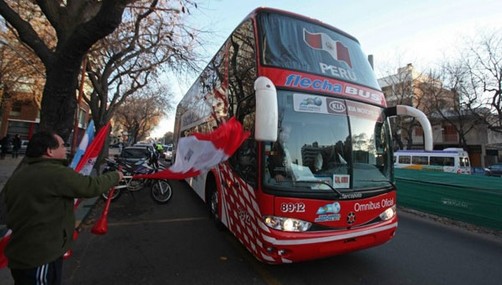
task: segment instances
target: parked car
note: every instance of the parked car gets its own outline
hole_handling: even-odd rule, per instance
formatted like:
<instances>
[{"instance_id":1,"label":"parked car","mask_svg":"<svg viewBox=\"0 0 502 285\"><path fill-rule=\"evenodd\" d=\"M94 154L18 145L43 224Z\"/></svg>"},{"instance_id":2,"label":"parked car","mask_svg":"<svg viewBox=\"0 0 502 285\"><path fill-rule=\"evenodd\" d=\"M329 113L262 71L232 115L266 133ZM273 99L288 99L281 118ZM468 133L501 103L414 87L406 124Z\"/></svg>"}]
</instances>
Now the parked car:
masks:
<instances>
[{"instance_id":1,"label":"parked car","mask_svg":"<svg viewBox=\"0 0 502 285\"><path fill-rule=\"evenodd\" d=\"M496 163L498 164L494 164L490 166L489 166L485 169L486 175L491 176L496 176L501 177L502 175L502 163Z\"/></svg>"},{"instance_id":2,"label":"parked car","mask_svg":"<svg viewBox=\"0 0 502 285\"><path fill-rule=\"evenodd\" d=\"M486 168L480 167L471 167L471 175L478 175L482 176L487 175L485 169Z\"/></svg>"},{"instance_id":3,"label":"parked car","mask_svg":"<svg viewBox=\"0 0 502 285\"><path fill-rule=\"evenodd\" d=\"M134 143L133 147L139 147L144 148L153 153L155 150L155 149L152 144L148 144L139 143L135 144Z\"/></svg>"},{"instance_id":4,"label":"parked car","mask_svg":"<svg viewBox=\"0 0 502 285\"><path fill-rule=\"evenodd\" d=\"M21 140L21 146L19 152L20 154L24 154L26 151L27 145L28 147L29 140Z\"/></svg>"},{"instance_id":5,"label":"parked car","mask_svg":"<svg viewBox=\"0 0 502 285\"><path fill-rule=\"evenodd\" d=\"M137 162L141 160L149 159L151 156L152 152L147 147L141 146L130 146L132 147L127 147L123 148L121 152L118 156L118 159L123 161L130 162Z\"/></svg>"},{"instance_id":6,"label":"parked car","mask_svg":"<svg viewBox=\"0 0 502 285\"><path fill-rule=\"evenodd\" d=\"M164 153L164 159L167 161L172 161L172 154L173 146L171 145L163 145Z\"/></svg>"}]
</instances>

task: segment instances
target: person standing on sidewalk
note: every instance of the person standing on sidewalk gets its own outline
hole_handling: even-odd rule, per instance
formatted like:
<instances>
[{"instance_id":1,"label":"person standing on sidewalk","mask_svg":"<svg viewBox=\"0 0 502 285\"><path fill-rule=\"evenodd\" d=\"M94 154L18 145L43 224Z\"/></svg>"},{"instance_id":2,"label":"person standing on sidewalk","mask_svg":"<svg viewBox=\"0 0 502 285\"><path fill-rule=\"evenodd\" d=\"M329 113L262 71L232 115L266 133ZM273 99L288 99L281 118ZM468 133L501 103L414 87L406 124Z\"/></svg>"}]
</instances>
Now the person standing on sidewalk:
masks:
<instances>
[{"instance_id":1,"label":"person standing on sidewalk","mask_svg":"<svg viewBox=\"0 0 502 285\"><path fill-rule=\"evenodd\" d=\"M12 144L12 158L16 158L18 157L19 151L21 147L21 140L18 134L17 133L13 139Z\"/></svg>"},{"instance_id":2,"label":"person standing on sidewalk","mask_svg":"<svg viewBox=\"0 0 502 285\"><path fill-rule=\"evenodd\" d=\"M4 159L7 153L11 143L10 135L8 133L5 137L0 140L1 151L0 158L3 159Z\"/></svg>"},{"instance_id":3,"label":"person standing on sidewalk","mask_svg":"<svg viewBox=\"0 0 502 285\"><path fill-rule=\"evenodd\" d=\"M12 231L11 237L4 254L8 257L11 274L16 284L36 284L42 280L47 284L62 284L62 265L64 253L70 249L75 224L74 205L74 198L90 198L100 195L119 183L124 175L118 171L111 172L95 177L85 176L76 172L67 166L66 151L62 137L52 132L43 131L33 135L28 145L24 160L6 183L4 188L7 213L7 225Z\"/></svg>"}]
</instances>

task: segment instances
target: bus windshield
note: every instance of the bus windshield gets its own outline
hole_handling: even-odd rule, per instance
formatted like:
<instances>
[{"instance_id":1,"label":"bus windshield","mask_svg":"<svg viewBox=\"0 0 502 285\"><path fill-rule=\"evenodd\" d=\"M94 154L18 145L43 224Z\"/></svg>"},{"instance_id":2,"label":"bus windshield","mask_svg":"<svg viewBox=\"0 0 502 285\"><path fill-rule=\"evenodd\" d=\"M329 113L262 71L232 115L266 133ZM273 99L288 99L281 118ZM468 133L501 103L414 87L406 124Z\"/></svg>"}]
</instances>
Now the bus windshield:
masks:
<instances>
[{"instance_id":1,"label":"bus windshield","mask_svg":"<svg viewBox=\"0 0 502 285\"><path fill-rule=\"evenodd\" d=\"M264 184L270 188L287 191L303 191L307 188L311 191L330 191L334 189L340 192L388 187L390 185L392 160L389 144L389 127L382 108L353 101L322 96L288 91L278 91L279 121L279 137L276 143L265 143Z\"/></svg>"},{"instance_id":2,"label":"bus windshield","mask_svg":"<svg viewBox=\"0 0 502 285\"><path fill-rule=\"evenodd\" d=\"M357 40L341 31L330 29L317 23L309 23L286 15L270 13L263 13L258 16L260 31L260 39L262 51L261 61L263 65L302 71L357 84L379 90L380 89L371 67Z\"/></svg>"}]
</instances>

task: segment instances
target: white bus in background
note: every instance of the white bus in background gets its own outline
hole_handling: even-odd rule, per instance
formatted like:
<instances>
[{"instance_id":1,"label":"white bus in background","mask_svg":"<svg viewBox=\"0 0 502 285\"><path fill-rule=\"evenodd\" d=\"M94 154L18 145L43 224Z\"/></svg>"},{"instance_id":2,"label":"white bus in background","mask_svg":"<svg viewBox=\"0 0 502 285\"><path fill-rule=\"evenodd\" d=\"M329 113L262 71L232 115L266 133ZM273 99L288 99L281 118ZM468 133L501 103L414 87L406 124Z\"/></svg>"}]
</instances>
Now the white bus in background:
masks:
<instances>
[{"instance_id":1,"label":"white bus in background","mask_svg":"<svg viewBox=\"0 0 502 285\"><path fill-rule=\"evenodd\" d=\"M468 153L461 148L447 148L443 150L423 151L425 150L401 150L394 152L394 168L400 168L431 171L437 171L461 174L471 174L471 168Z\"/></svg>"}]
</instances>

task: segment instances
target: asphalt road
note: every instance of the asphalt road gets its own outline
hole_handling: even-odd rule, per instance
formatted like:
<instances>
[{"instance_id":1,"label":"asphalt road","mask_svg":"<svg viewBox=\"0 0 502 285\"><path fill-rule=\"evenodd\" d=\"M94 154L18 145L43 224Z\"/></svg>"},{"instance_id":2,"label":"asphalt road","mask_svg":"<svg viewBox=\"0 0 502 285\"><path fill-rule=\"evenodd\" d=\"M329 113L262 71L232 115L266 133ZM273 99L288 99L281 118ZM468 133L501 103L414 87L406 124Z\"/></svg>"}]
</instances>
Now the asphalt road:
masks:
<instances>
[{"instance_id":1,"label":"asphalt road","mask_svg":"<svg viewBox=\"0 0 502 285\"><path fill-rule=\"evenodd\" d=\"M501 261L502 257L502 238L488 234L478 233L454 226L441 223L406 212L400 211L399 229L395 238L385 245L367 250L321 260L288 265L266 265L257 261L226 231L218 231L209 219L204 204L184 183L174 181L175 192L172 200L166 205L155 204L146 188L133 196L124 195L111 206L107 234L99 236L89 233L90 225L85 227L74 247L74 256L66 261L64 267L65 284L262 284L275 285L288 284L482 284L499 284L502 279ZM99 216L100 212L94 212L95 218Z\"/></svg>"}]
</instances>

